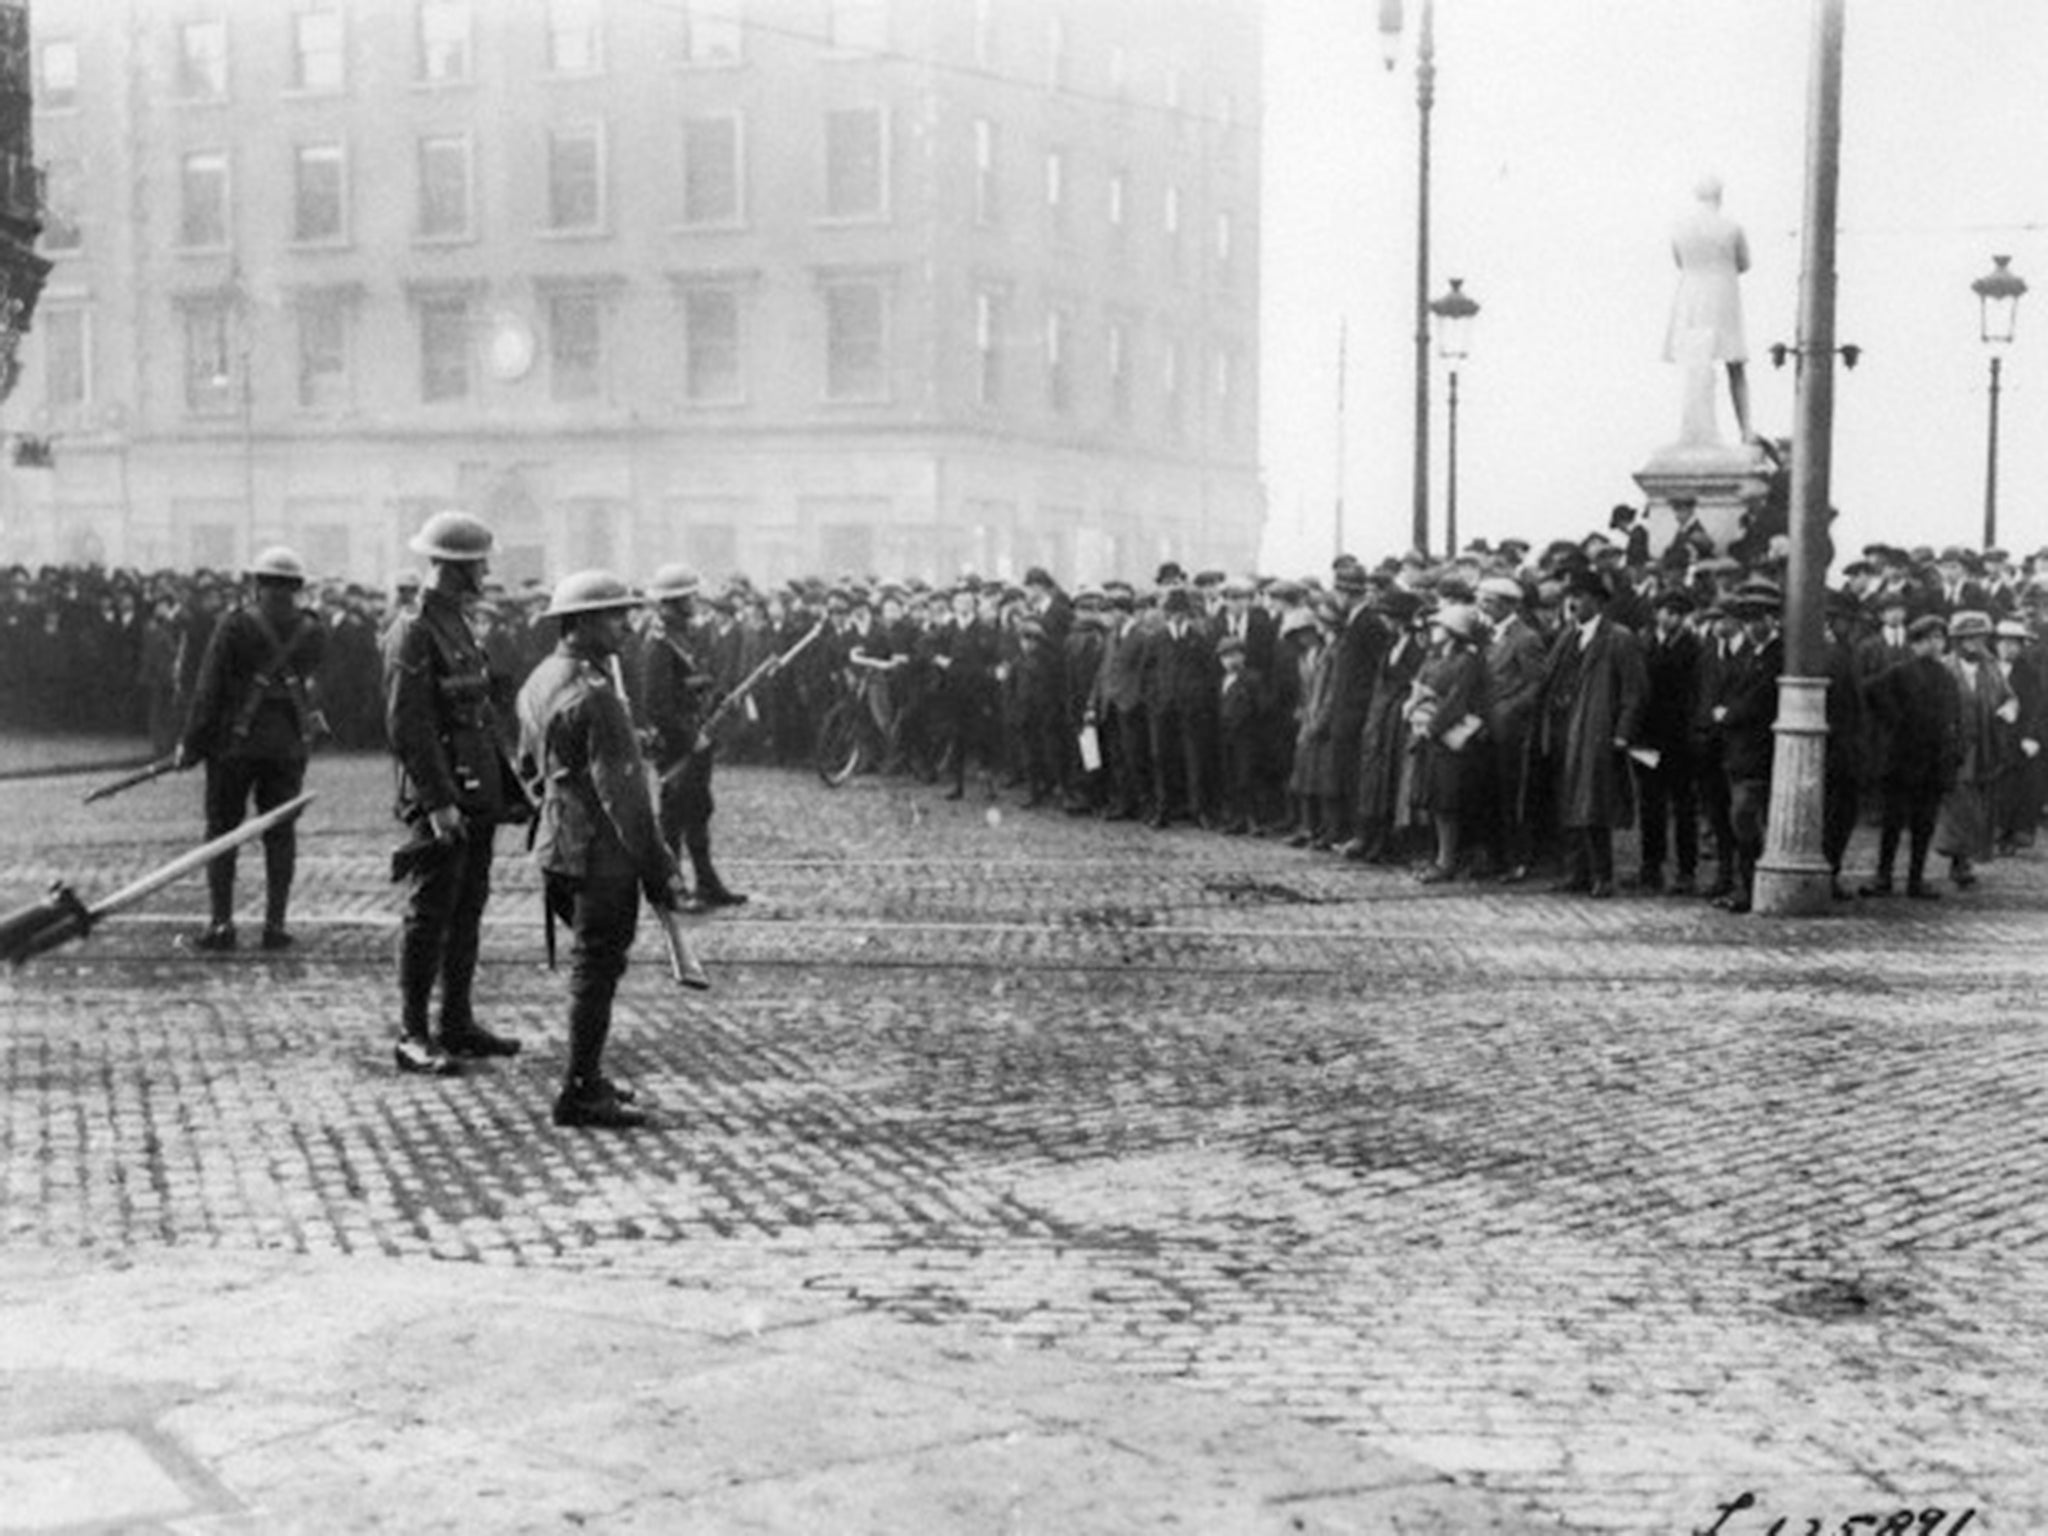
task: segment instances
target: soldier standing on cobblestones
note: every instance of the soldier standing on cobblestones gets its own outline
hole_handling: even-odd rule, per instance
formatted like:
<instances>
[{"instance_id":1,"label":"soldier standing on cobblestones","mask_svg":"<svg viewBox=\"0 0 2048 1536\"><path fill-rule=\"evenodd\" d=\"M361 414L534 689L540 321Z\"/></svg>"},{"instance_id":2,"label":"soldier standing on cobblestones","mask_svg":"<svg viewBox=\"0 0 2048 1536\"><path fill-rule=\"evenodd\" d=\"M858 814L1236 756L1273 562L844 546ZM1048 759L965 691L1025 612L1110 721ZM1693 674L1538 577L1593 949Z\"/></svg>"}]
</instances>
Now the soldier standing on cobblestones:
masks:
<instances>
[{"instance_id":1,"label":"soldier standing on cobblestones","mask_svg":"<svg viewBox=\"0 0 2048 1536\"><path fill-rule=\"evenodd\" d=\"M559 1126L629 1129L646 1123L630 1092L603 1076L602 1062L615 994L638 922L640 896L672 912L681 902L685 883L659 831L633 723L608 668L628 634L630 613L642 602L616 575L592 569L562 578L544 615L561 623L561 640L530 676L518 696L520 777L539 803L534 856L543 874L550 912L569 921L573 932L569 1056L565 1083L552 1112Z\"/></svg>"},{"instance_id":2,"label":"soldier standing on cobblestones","mask_svg":"<svg viewBox=\"0 0 2048 1536\"><path fill-rule=\"evenodd\" d=\"M662 837L671 851L682 849L691 861L696 887L689 904L694 911L744 904L747 898L726 886L712 861L709 823L715 806L712 797L713 743L701 733L718 680L700 664L694 637L693 601L699 589L698 577L680 564L658 569L647 594L657 605L658 621L648 635L641 682L642 717L649 732L661 787L658 810Z\"/></svg>"},{"instance_id":3,"label":"soldier standing on cobblestones","mask_svg":"<svg viewBox=\"0 0 2048 1536\"><path fill-rule=\"evenodd\" d=\"M526 810L501 749L491 703L489 663L465 612L480 596L494 537L482 522L457 510L430 517L409 545L432 562L433 577L414 615L400 619L387 641L386 730L399 773L398 812L411 834L393 859L393 876L408 885L399 964L402 1033L394 1052L400 1071L447 1075L457 1070L455 1057L513 1056L520 1045L481 1026L473 1016L472 993L497 824L524 819ZM432 995L437 977L442 991L438 1033L428 1028Z\"/></svg>"},{"instance_id":4,"label":"soldier standing on cobblestones","mask_svg":"<svg viewBox=\"0 0 2048 1536\"><path fill-rule=\"evenodd\" d=\"M194 696L173 761L180 767L204 761L206 835L210 841L242 823L252 796L259 815L298 796L303 785L310 741L319 722L312 692L326 634L317 618L296 605L305 581L305 566L296 553L281 546L262 551L251 564L255 600L227 614L213 630L198 671ZM295 865L295 817L264 834L266 897L262 947L281 951L293 942L286 925ZM208 864L209 925L191 940L192 947L215 953L236 948L232 900L237 860L232 850Z\"/></svg>"}]
</instances>

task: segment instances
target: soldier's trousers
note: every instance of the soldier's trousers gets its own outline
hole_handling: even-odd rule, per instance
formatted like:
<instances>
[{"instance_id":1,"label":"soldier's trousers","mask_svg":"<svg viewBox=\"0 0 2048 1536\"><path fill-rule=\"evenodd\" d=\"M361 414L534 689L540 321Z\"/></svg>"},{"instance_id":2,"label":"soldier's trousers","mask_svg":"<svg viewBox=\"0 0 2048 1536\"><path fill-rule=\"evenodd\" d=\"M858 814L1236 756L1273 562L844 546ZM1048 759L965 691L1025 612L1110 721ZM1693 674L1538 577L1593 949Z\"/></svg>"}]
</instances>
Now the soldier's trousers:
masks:
<instances>
[{"instance_id":1,"label":"soldier's trousers","mask_svg":"<svg viewBox=\"0 0 2048 1536\"><path fill-rule=\"evenodd\" d=\"M399 968L403 1029L409 1034L426 1036L433 989L438 978L442 990L440 1018L443 1029L460 1030L474 1024L471 993L480 944L480 924L489 895L494 827L471 824L462 838L421 848L406 873L406 904L402 927Z\"/></svg>"},{"instance_id":2,"label":"soldier's trousers","mask_svg":"<svg viewBox=\"0 0 2048 1536\"><path fill-rule=\"evenodd\" d=\"M570 1037L565 1092L594 1084L601 1074L602 1057L609 1031L613 1001L636 930L640 899L638 878L629 870L609 869L600 864L582 879L553 874L546 876L545 897L553 913L568 924L574 936L571 952L569 1029Z\"/></svg>"},{"instance_id":3,"label":"soldier's trousers","mask_svg":"<svg viewBox=\"0 0 2048 1536\"><path fill-rule=\"evenodd\" d=\"M211 841L243 823L252 794L259 815L299 795L307 767L304 759L264 759L230 756L207 760L205 791L206 836ZM295 870L296 821L293 817L263 833L266 882L265 925L284 928ZM206 868L211 922L221 926L232 921L237 854L232 850L211 860Z\"/></svg>"},{"instance_id":4,"label":"soldier's trousers","mask_svg":"<svg viewBox=\"0 0 2048 1536\"><path fill-rule=\"evenodd\" d=\"M684 761L681 772L669 778L676 764L664 765L659 810L661 833L671 850L681 850L688 857L694 874L696 895L706 898L725 889L712 861L709 823L715 807L711 787L713 759L711 753L699 753Z\"/></svg>"}]
</instances>

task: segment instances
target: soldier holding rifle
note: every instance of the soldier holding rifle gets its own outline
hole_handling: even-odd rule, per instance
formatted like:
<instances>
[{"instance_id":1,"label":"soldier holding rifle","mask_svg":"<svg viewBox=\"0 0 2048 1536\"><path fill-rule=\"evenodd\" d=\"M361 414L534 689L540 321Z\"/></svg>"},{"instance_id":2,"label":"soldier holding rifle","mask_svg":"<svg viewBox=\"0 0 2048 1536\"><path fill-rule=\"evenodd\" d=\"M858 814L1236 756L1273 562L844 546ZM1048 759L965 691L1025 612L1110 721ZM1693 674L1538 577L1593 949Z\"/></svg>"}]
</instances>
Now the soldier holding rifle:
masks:
<instances>
[{"instance_id":1,"label":"soldier holding rifle","mask_svg":"<svg viewBox=\"0 0 2048 1536\"><path fill-rule=\"evenodd\" d=\"M643 665L642 710L660 780L659 817L662 837L671 850L686 852L694 872L696 889L686 905L694 912L744 904L747 897L726 887L712 860L709 823L714 809L711 787L714 745L705 729L716 679L700 662L692 632L698 578L683 565L661 566L650 584L647 595L657 606L657 623L649 636Z\"/></svg>"},{"instance_id":2,"label":"soldier holding rifle","mask_svg":"<svg viewBox=\"0 0 2048 1536\"><path fill-rule=\"evenodd\" d=\"M617 575L590 569L561 579L543 616L559 622L561 640L530 676L518 695L520 777L540 806L533 854L543 874L549 911L570 924L573 934L568 1072L552 1114L557 1126L628 1129L644 1125L648 1116L633 1105L633 1093L604 1076L602 1064L614 996L634 938L642 894L667 919L684 897L684 881L656 823L646 768L613 663L628 634L629 615L643 601ZM703 986L702 973L678 950L678 980Z\"/></svg>"},{"instance_id":3,"label":"soldier holding rifle","mask_svg":"<svg viewBox=\"0 0 2048 1536\"><path fill-rule=\"evenodd\" d=\"M311 739L322 726L312 694L326 633L316 617L297 605L307 575L301 557L280 545L258 553L248 570L254 589L252 601L230 613L215 627L199 667L195 691L171 766L206 765L204 802L207 838L217 838L241 824L252 799L258 813L271 811L301 794ZM281 951L293 942L286 924L296 856L295 819L283 818L264 834L266 895L262 948ZM215 953L233 950L238 942L233 918L236 854L229 849L207 865L210 923L187 942L195 949Z\"/></svg>"}]
</instances>

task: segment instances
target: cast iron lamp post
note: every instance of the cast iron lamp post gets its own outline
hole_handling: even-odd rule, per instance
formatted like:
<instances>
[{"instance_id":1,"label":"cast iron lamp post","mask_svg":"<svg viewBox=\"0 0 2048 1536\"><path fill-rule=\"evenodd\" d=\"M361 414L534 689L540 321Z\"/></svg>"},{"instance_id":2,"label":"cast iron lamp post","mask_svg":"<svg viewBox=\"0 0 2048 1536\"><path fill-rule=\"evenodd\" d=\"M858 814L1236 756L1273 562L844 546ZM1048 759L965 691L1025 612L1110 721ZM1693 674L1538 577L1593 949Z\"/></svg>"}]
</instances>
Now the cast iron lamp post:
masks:
<instances>
[{"instance_id":1,"label":"cast iron lamp post","mask_svg":"<svg viewBox=\"0 0 2048 1536\"><path fill-rule=\"evenodd\" d=\"M1988 421L1984 503L1983 547L1988 550L1996 544L1996 521L1999 408L2003 349L2013 342L2018 301L2027 290L2027 283L2009 270L2010 255L1994 255L1994 269L1971 284L1980 301L1980 335L1989 352Z\"/></svg>"},{"instance_id":2,"label":"cast iron lamp post","mask_svg":"<svg viewBox=\"0 0 2048 1536\"><path fill-rule=\"evenodd\" d=\"M1429 309L1437 321L1437 351L1447 364L1447 456L1445 553L1455 558L1458 550L1457 475L1459 379L1460 365L1469 354L1472 322L1482 306L1463 291L1461 278L1450 278L1448 291L1430 303Z\"/></svg>"},{"instance_id":3,"label":"cast iron lamp post","mask_svg":"<svg viewBox=\"0 0 2048 1536\"><path fill-rule=\"evenodd\" d=\"M1421 0L1416 46L1417 103L1419 115L1418 164L1417 243L1414 311L1415 329L1412 542L1414 548L1427 554L1429 543L1429 372L1430 318L1429 285L1431 116L1434 102L1434 0ZM1397 61L1404 21L1402 0L1380 0L1379 24L1385 65L1390 71Z\"/></svg>"}]
</instances>

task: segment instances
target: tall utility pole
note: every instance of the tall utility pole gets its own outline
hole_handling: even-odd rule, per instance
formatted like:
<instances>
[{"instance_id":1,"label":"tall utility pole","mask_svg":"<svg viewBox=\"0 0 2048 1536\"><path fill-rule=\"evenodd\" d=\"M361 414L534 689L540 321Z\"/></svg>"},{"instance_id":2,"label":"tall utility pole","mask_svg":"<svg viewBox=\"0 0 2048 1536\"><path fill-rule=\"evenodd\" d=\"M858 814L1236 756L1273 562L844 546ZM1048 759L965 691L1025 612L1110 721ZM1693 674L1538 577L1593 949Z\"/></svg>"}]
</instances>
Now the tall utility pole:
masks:
<instances>
[{"instance_id":1,"label":"tall utility pole","mask_svg":"<svg viewBox=\"0 0 2048 1536\"><path fill-rule=\"evenodd\" d=\"M1431 117L1434 103L1434 0L1421 0L1416 49L1418 128L1418 184L1414 310L1414 412L1411 544L1426 553L1429 548L1430 369L1430 262ZM1402 0L1380 0L1379 28L1386 68L1393 69L1404 24Z\"/></svg>"},{"instance_id":2,"label":"tall utility pole","mask_svg":"<svg viewBox=\"0 0 2048 1536\"><path fill-rule=\"evenodd\" d=\"M1999 410L2001 387L2001 358L1995 351L1989 358L1988 416L1983 525L1983 548L1990 549L1996 545L1998 452L1999 448Z\"/></svg>"},{"instance_id":3,"label":"tall utility pole","mask_svg":"<svg viewBox=\"0 0 2048 1536\"><path fill-rule=\"evenodd\" d=\"M1832 880L1822 850L1827 689L1823 611L1828 544L1835 340L1835 264L1839 174L1844 0L1813 0L1813 36L1809 75L1807 154L1791 497L1791 558L1786 596L1784 665L1780 683L1766 845L1756 875L1752 909L1760 913L1800 916L1828 910Z\"/></svg>"},{"instance_id":4,"label":"tall utility pole","mask_svg":"<svg viewBox=\"0 0 2048 1536\"><path fill-rule=\"evenodd\" d=\"M1412 547L1427 554L1429 547L1430 378L1430 330L1431 122L1434 100L1434 0L1422 0L1417 46L1418 158L1417 249L1415 268L1414 410Z\"/></svg>"}]
</instances>

